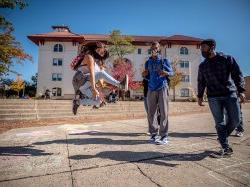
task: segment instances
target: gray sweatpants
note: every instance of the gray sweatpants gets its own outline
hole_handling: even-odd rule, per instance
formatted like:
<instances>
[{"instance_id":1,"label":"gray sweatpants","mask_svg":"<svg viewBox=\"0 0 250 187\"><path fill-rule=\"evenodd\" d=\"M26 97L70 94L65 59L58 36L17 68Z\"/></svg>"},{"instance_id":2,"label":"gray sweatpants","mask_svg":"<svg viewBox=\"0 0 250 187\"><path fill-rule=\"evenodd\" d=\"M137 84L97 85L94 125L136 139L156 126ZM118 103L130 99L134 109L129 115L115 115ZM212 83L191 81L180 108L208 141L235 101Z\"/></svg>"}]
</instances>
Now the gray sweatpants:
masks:
<instances>
[{"instance_id":1,"label":"gray sweatpants","mask_svg":"<svg viewBox=\"0 0 250 187\"><path fill-rule=\"evenodd\" d=\"M158 91L152 91L148 90L147 99L148 109L148 113L147 118L148 116L149 131L151 135L154 134L158 134L158 130L159 130L159 134L161 137L169 135L168 134L168 110L169 106L168 104L169 96L168 89L169 88L165 87ZM155 115L157 111L157 106L159 107L160 115L160 130L157 123L154 123Z\"/></svg>"}]
</instances>

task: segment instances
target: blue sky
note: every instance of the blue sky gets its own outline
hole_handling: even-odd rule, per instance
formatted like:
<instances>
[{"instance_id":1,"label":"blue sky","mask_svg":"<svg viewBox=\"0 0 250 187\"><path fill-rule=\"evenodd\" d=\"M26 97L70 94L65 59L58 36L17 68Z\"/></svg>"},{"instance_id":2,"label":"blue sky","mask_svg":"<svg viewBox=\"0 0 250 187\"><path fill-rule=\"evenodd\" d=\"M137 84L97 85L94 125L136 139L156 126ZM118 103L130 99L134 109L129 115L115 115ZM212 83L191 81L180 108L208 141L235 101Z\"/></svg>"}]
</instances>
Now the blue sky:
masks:
<instances>
[{"instance_id":1,"label":"blue sky","mask_svg":"<svg viewBox=\"0 0 250 187\"><path fill-rule=\"evenodd\" d=\"M24 79L29 81L32 75L37 72L38 54L38 47L33 43L27 39L27 35L50 32L52 31L51 26L64 24L69 26L73 32L78 33L108 34L114 29L120 29L123 34L144 35L152 35L167 36L179 34L202 38L214 38L217 42L217 51L222 51L235 57L239 64L244 75L250 75L250 64L249 60L250 48L250 26L249 22L250 18L250 0L140 0L108 0L104 1L92 0L27 0L29 6L23 10L12 10L0 9L1 13L14 24L15 28L14 34L19 42L21 42L26 52L33 56L34 63L27 62L22 65L15 65L14 69L23 74ZM9 78L15 78L15 75L10 74Z\"/></svg>"}]
</instances>

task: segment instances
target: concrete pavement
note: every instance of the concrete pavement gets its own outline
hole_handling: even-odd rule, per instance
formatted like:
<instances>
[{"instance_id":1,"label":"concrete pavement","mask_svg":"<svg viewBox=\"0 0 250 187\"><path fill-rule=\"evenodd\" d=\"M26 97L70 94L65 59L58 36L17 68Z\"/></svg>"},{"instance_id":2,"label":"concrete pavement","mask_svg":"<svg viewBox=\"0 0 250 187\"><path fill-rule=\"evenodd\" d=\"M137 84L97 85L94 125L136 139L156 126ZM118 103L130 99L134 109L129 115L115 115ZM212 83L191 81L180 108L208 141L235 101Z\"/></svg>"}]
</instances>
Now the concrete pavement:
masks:
<instances>
[{"instance_id":1,"label":"concrete pavement","mask_svg":"<svg viewBox=\"0 0 250 187\"><path fill-rule=\"evenodd\" d=\"M235 154L230 158L216 159L208 157L212 151L219 150L219 146L216 140L217 137L215 131L214 122L210 113L190 114L170 117L169 135L170 139L169 145L160 146L148 143L147 126L146 119L126 120L78 124L65 124L54 126L38 127L18 129L11 130L0 135L0 186L86 186L172 186L215 186L250 186L250 130L249 126L250 120L250 109L244 110L246 131L244 137L239 138L233 136L230 138Z\"/></svg>"}]
</instances>

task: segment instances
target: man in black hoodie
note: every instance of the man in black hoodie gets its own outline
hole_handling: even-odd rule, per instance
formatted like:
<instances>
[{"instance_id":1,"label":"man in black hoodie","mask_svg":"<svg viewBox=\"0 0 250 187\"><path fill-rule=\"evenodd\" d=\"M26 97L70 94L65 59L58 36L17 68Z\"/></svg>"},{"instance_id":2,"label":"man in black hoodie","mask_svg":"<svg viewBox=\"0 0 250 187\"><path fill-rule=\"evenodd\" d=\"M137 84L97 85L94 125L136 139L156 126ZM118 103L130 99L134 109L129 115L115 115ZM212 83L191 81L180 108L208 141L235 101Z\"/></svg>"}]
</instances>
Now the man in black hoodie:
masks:
<instances>
[{"instance_id":1,"label":"man in black hoodie","mask_svg":"<svg viewBox=\"0 0 250 187\"><path fill-rule=\"evenodd\" d=\"M228 142L228 138L235 128L239 125L240 121L240 110L239 101L244 104L245 98L244 92L245 90L245 84L243 76L241 71L237 63L233 57L222 53L215 53L216 42L212 39L208 39L201 42L201 53L205 60L199 65L198 76L198 104L203 107L203 96L205 88L207 89L207 93L209 106L215 121L218 136L218 140L221 144L222 150L211 156L218 157L223 157L232 155L233 151ZM226 110L229 119L225 122L224 114Z\"/></svg>"}]
</instances>

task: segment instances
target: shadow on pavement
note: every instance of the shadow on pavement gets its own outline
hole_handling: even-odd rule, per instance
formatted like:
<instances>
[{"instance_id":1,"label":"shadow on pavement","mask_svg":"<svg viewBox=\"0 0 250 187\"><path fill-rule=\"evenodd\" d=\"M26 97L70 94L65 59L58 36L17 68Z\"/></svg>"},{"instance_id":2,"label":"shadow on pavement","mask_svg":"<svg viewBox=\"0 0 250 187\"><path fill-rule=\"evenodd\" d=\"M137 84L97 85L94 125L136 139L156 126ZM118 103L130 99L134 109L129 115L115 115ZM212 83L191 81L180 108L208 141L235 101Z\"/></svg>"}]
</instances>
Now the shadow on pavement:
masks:
<instances>
[{"instance_id":1,"label":"shadow on pavement","mask_svg":"<svg viewBox=\"0 0 250 187\"><path fill-rule=\"evenodd\" d=\"M72 138L65 141L65 139L54 140L50 141L37 142L33 143L33 145L37 145L58 144L67 144L65 143L76 145L98 144L111 145L129 145L148 144L148 140L133 140L127 139L121 140L117 140L109 138L102 138L94 137L92 138ZM69 135L83 135L104 136L117 136L128 137L132 137L143 136L141 135L148 136L144 133L116 133L104 132L93 131L89 132L85 132L81 133L71 134ZM185 138L194 137L208 137L217 136L216 133L182 133L172 132L168 134L170 138L173 137Z\"/></svg>"},{"instance_id":2,"label":"shadow on pavement","mask_svg":"<svg viewBox=\"0 0 250 187\"><path fill-rule=\"evenodd\" d=\"M174 137L183 138L198 137L210 137L217 136L217 133L195 133L197 132L191 133L184 133L174 132L170 132L169 135L169 137Z\"/></svg>"},{"instance_id":3,"label":"shadow on pavement","mask_svg":"<svg viewBox=\"0 0 250 187\"><path fill-rule=\"evenodd\" d=\"M69 159L78 160L83 160L97 158L114 160L117 161L134 162L158 165L172 167L179 165L180 164L166 163L166 161L198 161L202 160L210 155L214 151L205 151L201 153L180 153L182 154L172 153L150 152L141 152L121 151L104 151L106 152L101 152L95 155L74 155L69 157Z\"/></svg>"},{"instance_id":4,"label":"shadow on pavement","mask_svg":"<svg viewBox=\"0 0 250 187\"><path fill-rule=\"evenodd\" d=\"M147 134L145 133L119 133L107 132L91 131L89 132L75 133L71 133L68 135L89 135L104 136L116 136L129 137L133 137L144 136Z\"/></svg>"},{"instance_id":5,"label":"shadow on pavement","mask_svg":"<svg viewBox=\"0 0 250 187\"><path fill-rule=\"evenodd\" d=\"M144 144L148 144L148 141L146 140L115 140L107 138L77 138L73 139L68 139L67 142L64 140L66 139L56 140L40 142L33 143L33 145L39 145L56 144L64 144L68 143L69 144L79 145L96 144L116 145L131 145Z\"/></svg>"},{"instance_id":6,"label":"shadow on pavement","mask_svg":"<svg viewBox=\"0 0 250 187\"><path fill-rule=\"evenodd\" d=\"M0 147L0 156L37 156L52 155L52 153L47 153L42 150L31 148L34 146L12 146L8 147Z\"/></svg>"},{"instance_id":7,"label":"shadow on pavement","mask_svg":"<svg viewBox=\"0 0 250 187\"><path fill-rule=\"evenodd\" d=\"M116 133L106 132L90 131L91 132L74 133L68 134L71 135L86 135L103 136L113 136L130 137L147 136L147 134L145 133ZM171 132L169 134L170 139L172 137L188 138L191 137L208 137L217 136L217 134L215 133L198 133L194 132L190 133Z\"/></svg>"}]
</instances>

